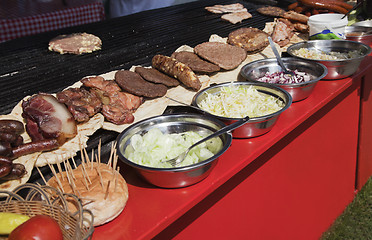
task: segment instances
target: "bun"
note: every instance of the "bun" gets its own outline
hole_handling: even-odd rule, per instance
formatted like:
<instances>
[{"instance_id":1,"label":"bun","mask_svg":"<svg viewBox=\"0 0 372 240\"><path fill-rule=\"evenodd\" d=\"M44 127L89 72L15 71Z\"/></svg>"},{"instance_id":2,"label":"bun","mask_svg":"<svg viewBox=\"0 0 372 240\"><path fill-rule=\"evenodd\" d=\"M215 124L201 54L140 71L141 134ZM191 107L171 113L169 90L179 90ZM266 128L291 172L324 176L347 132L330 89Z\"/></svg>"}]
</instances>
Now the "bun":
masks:
<instances>
[{"instance_id":1,"label":"bun","mask_svg":"<svg viewBox=\"0 0 372 240\"><path fill-rule=\"evenodd\" d=\"M84 209L89 209L94 214L94 226L101 225L110 221L117 217L121 213L125 206L128 199L128 187L125 180L119 172L115 170L109 165L102 163L90 162L88 163L82 164L77 168L70 171L58 173L48 181L48 185L60 189L62 192L74 194L80 198Z\"/></svg>"}]
</instances>

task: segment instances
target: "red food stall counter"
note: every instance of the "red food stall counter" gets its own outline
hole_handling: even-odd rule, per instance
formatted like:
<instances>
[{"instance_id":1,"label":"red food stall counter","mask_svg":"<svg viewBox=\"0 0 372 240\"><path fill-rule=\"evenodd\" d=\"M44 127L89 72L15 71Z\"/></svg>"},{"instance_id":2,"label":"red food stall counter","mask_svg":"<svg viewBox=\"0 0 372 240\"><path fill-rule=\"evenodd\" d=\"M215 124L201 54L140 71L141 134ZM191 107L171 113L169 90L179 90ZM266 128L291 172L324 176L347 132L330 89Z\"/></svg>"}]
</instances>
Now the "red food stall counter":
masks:
<instances>
[{"instance_id":1,"label":"red food stall counter","mask_svg":"<svg viewBox=\"0 0 372 240\"><path fill-rule=\"evenodd\" d=\"M371 77L371 71L367 70L371 65L370 56L359 71L350 78L333 81L321 80L310 97L305 100L295 103L281 115L277 123L270 132L262 136L250 139L234 139L231 146L219 160L215 168L205 180L192 186L179 189L162 189L149 185L136 175L133 169L123 166L123 175L129 184L129 200L123 212L111 222L96 228L92 239L102 239L108 236L113 239L232 239L318 239L353 199L356 191L355 184L357 170L359 132L363 131L359 123L361 110L364 104L361 100L365 80Z\"/></svg>"}]
</instances>

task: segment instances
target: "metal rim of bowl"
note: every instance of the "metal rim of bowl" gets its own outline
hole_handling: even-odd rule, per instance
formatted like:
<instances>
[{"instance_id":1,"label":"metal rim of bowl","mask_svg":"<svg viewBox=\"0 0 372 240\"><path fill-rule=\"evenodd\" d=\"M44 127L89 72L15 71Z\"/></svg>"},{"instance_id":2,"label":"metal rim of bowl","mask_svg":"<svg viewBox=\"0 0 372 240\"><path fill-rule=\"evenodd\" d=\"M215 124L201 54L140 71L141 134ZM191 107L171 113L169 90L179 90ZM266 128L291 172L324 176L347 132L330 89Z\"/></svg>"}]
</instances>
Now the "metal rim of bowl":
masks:
<instances>
[{"instance_id":1,"label":"metal rim of bowl","mask_svg":"<svg viewBox=\"0 0 372 240\"><path fill-rule=\"evenodd\" d=\"M283 83L285 84L277 83L266 83L267 84L271 84L277 86L285 86L292 87L303 86L315 83L322 79L323 78L328 74L328 70L327 67L320 63L304 59L300 59L304 62L311 64L315 64L323 68L323 74L320 76L316 78L309 81L298 83ZM264 62L266 60L278 61L274 58L269 58L265 59L261 59L253 61L245 65L241 68L240 73L247 81L251 81L255 83L265 83L257 80L248 80L248 76L246 74L244 70L249 67L249 66L259 62ZM285 64L286 60L292 59L296 59L292 57L286 57L282 59Z\"/></svg>"},{"instance_id":2,"label":"metal rim of bowl","mask_svg":"<svg viewBox=\"0 0 372 240\"><path fill-rule=\"evenodd\" d=\"M347 33L351 33L356 31L352 31L355 30L357 31L355 32L359 32L363 33L363 31L371 32L368 34L364 34L360 36L356 35L358 36L349 36L352 37L368 37L372 36L372 27L355 26L351 25L350 26L346 26L345 28L345 32L346 38L347 36L348 38Z\"/></svg>"},{"instance_id":3,"label":"metal rim of bowl","mask_svg":"<svg viewBox=\"0 0 372 240\"><path fill-rule=\"evenodd\" d=\"M230 147L232 140L232 133L230 132L225 133L227 136L226 140L226 144L224 144L222 149L215 155L211 158L197 163L185 166L180 167L168 168L156 168L137 164L126 158L120 150L121 142L126 133L146 122L150 122L155 119L164 116L178 117L187 116L188 117L203 118L211 121L222 127L226 126L226 124L216 118L209 116L191 113L185 114L179 113L171 114L155 116L150 118L144 119L130 126L124 130L118 135L117 140L117 150L120 160L129 165L135 168L148 171L169 172L184 172L198 168L204 165L206 165L215 160L219 157Z\"/></svg>"},{"instance_id":4,"label":"metal rim of bowl","mask_svg":"<svg viewBox=\"0 0 372 240\"><path fill-rule=\"evenodd\" d=\"M289 108L292 103L292 96L285 90L275 85L266 83L258 82L243 82L237 81L239 82L229 82L217 84L204 89L198 92L194 97L192 101L192 104L197 107L200 108L196 103L196 99L205 92L211 89L215 88L219 88L232 85L247 85L258 86L264 88L270 88L278 91L283 93L286 97L288 99L282 99L283 101L287 100L284 107L276 112L266 115L263 116L250 118L247 123L252 122L254 122L266 120L281 114L283 112L287 109ZM240 118L233 118L220 116L210 113L209 114L214 116L217 118L222 119L228 121L242 119Z\"/></svg>"},{"instance_id":5,"label":"metal rim of bowl","mask_svg":"<svg viewBox=\"0 0 372 240\"><path fill-rule=\"evenodd\" d=\"M293 57L294 57L305 60L315 61L334 62L340 62L354 60L362 59L371 53L372 49L367 45L363 43L355 41L347 40L311 40L309 41L305 41L293 44L287 48L287 53ZM318 59L306 58L299 56L298 56L292 53L293 49L298 47L299 46L313 43L320 42L333 42L331 41L335 41L351 43L357 45L362 45L367 51L368 52L361 54L363 55L356 58L348 59L323 60L322 59Z\"/></svg>"}]
</instances>

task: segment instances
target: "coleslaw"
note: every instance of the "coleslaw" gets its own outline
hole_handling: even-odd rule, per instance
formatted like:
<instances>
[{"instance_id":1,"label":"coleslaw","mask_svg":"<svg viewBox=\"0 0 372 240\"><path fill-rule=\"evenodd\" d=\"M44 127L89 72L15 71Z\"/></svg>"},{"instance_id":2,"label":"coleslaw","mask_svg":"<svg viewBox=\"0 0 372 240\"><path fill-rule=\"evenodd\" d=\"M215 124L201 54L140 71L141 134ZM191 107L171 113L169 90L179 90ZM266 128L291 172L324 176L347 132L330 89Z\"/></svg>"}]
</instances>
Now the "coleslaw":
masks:
<instances>
[{"instance_id":1,"label":"coleslaw","mask_svg":"<svg viewBox=\"0 0 372 240\"><path fill-rule=\"evenodd\" d=\"M206 98L199 103L199 107L204 110L215 115L224 117L237 118L242 118L248 116L251 118L263 116L276 112L283 108L285 106L284 102L274 96L259 92L258 90L251 86L247 87L233 86L227 87L222 87L219 93L215 94L205 93L207 94Z\"/></svg>"}]
</instances>

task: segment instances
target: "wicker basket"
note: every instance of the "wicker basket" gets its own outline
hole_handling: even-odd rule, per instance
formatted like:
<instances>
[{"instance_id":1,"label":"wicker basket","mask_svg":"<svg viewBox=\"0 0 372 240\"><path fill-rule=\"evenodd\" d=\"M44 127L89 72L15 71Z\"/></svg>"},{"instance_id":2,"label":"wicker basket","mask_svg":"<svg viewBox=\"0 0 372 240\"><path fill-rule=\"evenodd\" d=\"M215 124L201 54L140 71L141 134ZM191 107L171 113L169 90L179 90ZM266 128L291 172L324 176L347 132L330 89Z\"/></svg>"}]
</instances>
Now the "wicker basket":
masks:
<instances>
[{"instance_id":1,"label":"wicker basket","mask_svg":"<svg viewBox=\"0 0 372 240\"><path fill-rule=\"evenodd\" d=\"M8 212L22 214L32 217L36 215L47 215L53 218L58 222L63 234L64 240L91 239L94 230L93 223L93 214L88 210L83 209L81 202L75 195L62 193L58 190L49 186L41 186L30 183L26 183L15 188L12 192L6 191L0 191L0 195L2 196L6 195L5 200L0 201L0 212ZM70 211L72 205L77 209L74 213ZM27 195L24 197L20 197L23 195Z\"/></svg>"}]
</instances>

